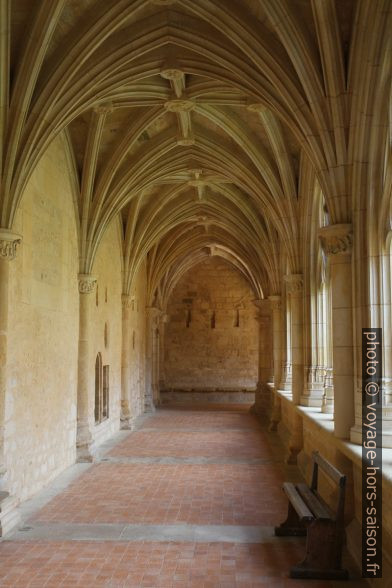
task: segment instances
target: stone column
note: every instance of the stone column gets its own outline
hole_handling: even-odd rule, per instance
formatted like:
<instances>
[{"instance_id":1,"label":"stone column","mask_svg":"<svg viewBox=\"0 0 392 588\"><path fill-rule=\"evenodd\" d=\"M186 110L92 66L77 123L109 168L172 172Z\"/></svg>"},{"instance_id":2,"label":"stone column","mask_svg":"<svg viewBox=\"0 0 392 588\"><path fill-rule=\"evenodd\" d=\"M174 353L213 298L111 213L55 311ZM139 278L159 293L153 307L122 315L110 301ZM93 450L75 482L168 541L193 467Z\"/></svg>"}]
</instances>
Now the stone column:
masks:
<instances>
[{"instance_id":1,"label":"stone column","mask_svg":"<svg viewBox=\"0 0 392 588\"><path fill-rule=\"evenodd\" d=\"M291 299L291 345L292 383L292 397L294 404L298 405L304 389L303 333L303 279L301 274L291 274L284 277L287 285L287 290Z\"/></svg>"},{"instance_id":2,"label":"stone column","mask_svg":"<svg viewBox=\"0 0 392 588\"><path fill-rule=\"evenodd\" d=\"M271 431L276 431L281 417L281 402L277 392L280 383L282 364L282 327L281 304L281 296L277 295L271 295L269 299L272 312L273 353L273 369L274 391L273 404L269 427Z\"/></svg>"},{"instance_id":3,"label":"stone column","mask_svg":"<svg viewBox=\"0 0 392 588\"><path fill-rule=\"evenodd\" d=\"M94 420L92 402L92 382L95 375L94 370L94 362L90 353L91 331L91 320L90 315L92 296L95 290L97 279L89 274L79 274L78 278L79 292L79 338L78 361L77 417L77 462L89 462L93 461L93 440L91 432Z\"/></svg>"},{"instance_id":4,"label":"stone column","mask_svg":"<svg viewBox=\"0 0 392 588\"><path fill-rule=\"evenodd\" d=\"M332 310L332 336L333 358L334 404L334 427L335 435L340 438L349 438L350 429L354 422L354 373L352 297L352 270L351 266L352 244L352 227L348 224L339 224L324 227L318 231L326 255L330 257Z\"/></svg>"},{"instance_id":5,"label":"stone column","mask_svg":"<svg viewBox=\"0 0 392 588\"><path fill-rule=\"evenodd\" d=\"M9 309L9 266L11 261L15 259L17 247L21 242L21 237L7 230L1 229L0 232L0 537L2 537L20 523L20 515L16 509L18 502L16 498L10 495L7 489L7 480L5 460L5 433L7 381L8 326Z\"/></svg>"},{"instance_id":6,"label":"stone column","mask_svg":"<svg viewBox=\"0 0 392 588\"><path fill-rule=\"evenodd\" d=\"M131 347L130 342L130 331L129 326L130 312L133 300L132 297L126 294L122 294L122 349L121 372L121 415L120 417L121 429L132 429L130 402L131 404L130 371L130 351Z\"/></svg>"},{"instance_id":7,"label":"stone column","mask_svg":"<svg viewBox=\"0 0 392 588\"><path fill-rule=\"evenodd\" d=\"M157 380L157 370L156 365L157 359L157 333L159 322L159 318L162 314L162 311L156 307L147 307L146 319L147 323L146 334L146 375L145 402L144 404L145 412L150 412L155 410L155 403L157 400L157 386L159 378L159 375Z\"/></svg>"},{"instance_id":8,"label":"stone column","mask_svg":"<svg viewBox=\"0 0 392 588\"><path fill-rule=\"evenodd\" d=\"M282 324L281 353L281 373L279 383L279 389L283 391L292 391L292 385L291 340L291 301L288 290L286 287L286 294L284 298L284 303L283 308L284 308Z\"/></svg>"},{"instance_id":9,"label":"stone column","mask_svg":"<svg viewBox=\"0 0 392 588\"><path fill-rule=\"evenodd\" d=\"M258 374L258 380L255 398L255 403L252 408L252 411L261 416L267 416L271 407L271 390L267 384L271 381L272 363L272 344L271 303L269 299L261 299L252 301L258 309L257 318L259 325L259 351Z\"/></svg>"},{"instance_id":10,"label":"stone column","mask_svg":"<svg viewBox=\"0 0 392 588\"><path fill-rule=\"evenodd\" d=\"M159 392L165 389L165 331L166 325L169 321L169 314L164 313L160 316L159 329L159 363L158 382L158 386Z\"/></svg>"}]
</instances>

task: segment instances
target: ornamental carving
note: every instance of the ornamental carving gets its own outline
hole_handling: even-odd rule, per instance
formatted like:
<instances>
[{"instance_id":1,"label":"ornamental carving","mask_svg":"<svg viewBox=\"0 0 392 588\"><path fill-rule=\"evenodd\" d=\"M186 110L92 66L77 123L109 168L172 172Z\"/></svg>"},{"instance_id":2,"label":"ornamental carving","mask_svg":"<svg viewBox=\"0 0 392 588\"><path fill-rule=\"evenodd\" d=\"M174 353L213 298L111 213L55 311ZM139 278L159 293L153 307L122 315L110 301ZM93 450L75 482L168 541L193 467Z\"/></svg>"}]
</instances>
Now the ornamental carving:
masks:
<instances>
[{"instance_id":1,"label":"ornamental carving","mask_svg":"<svg viewBox=\"0 0 392 588\"><path fill-rule=\"evenodd\" d=\"M161 71L161 75L164 79L171 80L175 81L180 79L184 76L184 72L178 69L172 68L168 68Z\"/></svg>"},{"instance_id":2,"label":"ornamental carving","mask_svg":"<svg viewBox=\"0 0 392 588\"><path fill-rule=\"evenodd\" d=\"M134 310L134 304L135 300L134 296L131 296L123 293L121 299L123 308L129 308L133 310Z\"/></svg>"},{"instance_id":3,"label":"ornamental carving","mask_svg":"<svg viewBox=\"0 0 392 588\"><path fill-rule=\"evenodd\" d=\"M176 113L185 112L189 112L193 110L196 104L191 100L179 98L180 99L173 99L168 101L164 103L164 106L167 111Z\"/></svg>"},{"instance_id":4,"label":"ornamental carving","mask_svg":"<svg viewBox=\"0 0 392 588\"><path fill-rule=\"evenodd\" d=\"M21 236L10 231L6 230L0 230L0 258L11 261L11 260L15 259L18 245L20 244L22 240Z\"/></svg>"},{"instance_id":5,"label":"ornamental carving","mask_svg":"<svg viewBox=\"0 0 392 588\"><path fill-rule=\"evenodd\" d=\"M353 238L352 228L351 224L338 224L324 227L319 230L319 235L323 249L326 255L329 256L340 254L350 254L352 250Z\"/></svg>"},{"instance_id":6,"label":"ornamental carving","mask_svg":"<svg viewBox=\"0 0 392 588\"><path fill-rule=\"evenodd\" d=\"M82 294L88 294L94 292L97 282L97 278L88 274L81 274L78 276L78 280L79 292Z\"/></svg>"},{"instance_id":7,"label":"ornamental carving","mask_svg":"<svg viewBox=\"0 0 392 588\"><path fill-rule=\"evenodd\" d=\"M288 292L291 293L297 293L302 291L303 289L303 278L302 274L290 274L283 277L286 283L286 287Z\"/></svg>"},{"instance_id":8,"label":"ornamental carving","mask_svg":"<svg viewBox=\"0 0 392 588\"><path fill-rule=\"evenodd\" d=\"M271 308L274 312L274 310L280 310L281 308L281 296L277 295L273 295L269 296L268 301L269 299L271 304Z\"/></svg>"},{"instance_id":9,"label":"ornamental carving","mask_svg":"<svg viewBox=\"0 0 392 588\"><path fill-rule=\"evenodd\" d=\"M106 103L104 104L95 106L94 108L94 112L97 114L102 115L106 115L112 113L114 109L113 105L110 103Z\"/></svg>"}]
</instances>

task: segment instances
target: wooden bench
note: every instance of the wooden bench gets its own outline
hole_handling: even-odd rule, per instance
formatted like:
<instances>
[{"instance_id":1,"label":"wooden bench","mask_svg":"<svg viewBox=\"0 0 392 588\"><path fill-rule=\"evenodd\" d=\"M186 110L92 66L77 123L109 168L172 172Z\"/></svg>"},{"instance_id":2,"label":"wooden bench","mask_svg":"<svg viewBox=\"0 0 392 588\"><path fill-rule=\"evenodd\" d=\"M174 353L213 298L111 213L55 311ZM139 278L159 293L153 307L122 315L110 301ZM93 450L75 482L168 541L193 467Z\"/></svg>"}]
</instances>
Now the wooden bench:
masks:
<instances>
[{"instance_id":1,"label":"wooden bench","mask_svg":"<svg viewBox=\"0 0 392 588\"><path fill-rule=\"evenodd\" d=\"M303 483L294 484L288 482L283 484L283 489L289 500L287 518L279 527L275 527L275 536L297 536L306 535L306 554L304 560L290 569L290 578L344 579L348 579L348 571L341 568L341 560L344 535L344 508L346 477L322 457L317 451L312 454L313 470L312 479L310 487ZM337 508L334 513L318 494L318 472L319 468L338 485L339 491Z\"/></svg>"}]
</instances>

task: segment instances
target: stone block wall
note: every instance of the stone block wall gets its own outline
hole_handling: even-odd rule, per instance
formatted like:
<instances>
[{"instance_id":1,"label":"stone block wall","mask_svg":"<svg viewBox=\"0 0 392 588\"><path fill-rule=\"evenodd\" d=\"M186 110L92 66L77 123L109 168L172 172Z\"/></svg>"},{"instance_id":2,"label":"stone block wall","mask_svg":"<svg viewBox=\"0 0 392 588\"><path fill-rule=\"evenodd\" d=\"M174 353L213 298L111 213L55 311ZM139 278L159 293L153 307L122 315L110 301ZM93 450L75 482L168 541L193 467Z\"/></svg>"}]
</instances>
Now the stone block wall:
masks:
<instances>
[{"instance_id":1,"label":"stone block wall","mask_svg":"<svg viewBox=\"0 0 392 588\"><path fill-rule=\"evenodd\" d=\"M75 460L76 426L76 404L78 349L78 310L79 298L77 282L78 263L77 235L72 190L64 152L63 140L60 136L53 143L36 168L26 188L13 229L24 237L16 258L10 265L8 382L6 399L5 452L9 491L21 499L28 498Z\"/></svg>"},{"instance_id":2,"label":"stone block wall","mask_svg":"<svg viewBox=\"0 0 392 588\"><path fill-rule=\"evenodd\" d=\"M169 320L165 328L164 357L164 385L166 389L233 389L254 389L257 383L258 361L258 324L256 320L256 310L252 302L256 297L245 278L221 258L211 257L194 267L183 276L173 291L167 309Z\"/></svg>"}]
</instances>

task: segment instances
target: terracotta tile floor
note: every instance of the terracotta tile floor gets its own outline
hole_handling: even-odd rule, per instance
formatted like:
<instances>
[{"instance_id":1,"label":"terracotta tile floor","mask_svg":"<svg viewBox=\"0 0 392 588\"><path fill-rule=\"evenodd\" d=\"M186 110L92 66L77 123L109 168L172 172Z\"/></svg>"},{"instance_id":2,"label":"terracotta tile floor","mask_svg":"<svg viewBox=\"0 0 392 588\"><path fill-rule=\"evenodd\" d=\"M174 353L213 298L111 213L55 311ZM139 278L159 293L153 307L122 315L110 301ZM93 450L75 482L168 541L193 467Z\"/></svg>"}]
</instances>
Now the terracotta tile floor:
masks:
<instances>
[{"instance_id":1,"label":"terracotta tile floor","mask_svg":"<svg viewBox=\"0 0 392 588\"><path fill-rule=\"evenodd\" d=\"M254 586L277 587L301 586L302 582L287 578L285 569L300 559L302 549L294 543L282 545L260 544L207 543L149 542L131 543L121 542L54 542L50 543L40 542L6 542L0 546L0 586L25 587L102 587L179 587L197 587L202 588L237 587L250 588ZM307 581L304 585L310 588L331 588L329 582Z\"/></svg>"},{"instance_id":2,"label":"terracotta tile floor","mask_svg":"<svg viewBox=\"0 0 392 588\"><path fill-rule=\"evenodd\" d=\"M287 507L281 488L283 477L280 467L276 463L247 464L245 459L268 458L272 455L268 435L260 430L256 419L243 411L204 410L162 410L145 420L141 431L132 433L109 453L114 456L135 457L226 457L229 463L187 463L181 464L141 463L95 463L26 523L33 526L55 523L114 523L165 524L170 538L170 526L175 523L249 525L275 525L283 520ZM289 567L303 558L304 540L265 540L256 544L221 542L170 541L165 539L161 541L77 540L59 541L58 536L41 540L20 540L21 533L0 542L0 587L28 588L32 587L135 588L148 587L251 588L255 586L276 587L336 588L336 583L294 580L288 578ZM244 463L230 463L230 458L244 458ZM348 585L363 586L358 579Z\"/></svg>"},{"instance_id":3,"label":"terracotta tile floor","mask_svg":"<svg viewBox=\"0 0 392 588\"><path fill-rule=\"evenodd\" d=\"M112 523L125 522L157 524L162 523L268 525L284 518L286 503L282 492L271 492L271 488L277 488L282 484L283 478L273 465L188 465L97 464L36 515L36 520L42 521L84 523ZM107 485L110 479L110 491Z\"/></svg>"},{"instance_id":4,"label":"terracotta tile floor","mask_svg":"<svg viewBox=\"0 0 392 588\"><path fill-rule=\"evenodd\" d=\"M136 432L114 448L108 455L113 456L138 456L142 457L157 456L180 457L195 457L199 456L221 458L243 458L252 459L257 458L272 459L272 454L265 437L261 431L242 429L237 430L210 432L201 431L193 432L157 431L153 433L145 431Z\"/></svg>"},{"instance_id":5,"label":"terracotta tile floor","mask_svg":"<svg viewBox=\"0 0 392 588\"><path fill-rule=\"evenodd\" d=\"M142 429L153 427L154 429L161 428L165 429L185 428L194 429L201 428L206 429L210 428L214 430L225 429L250 429L259 430L259 426L256 419L251 415L241 411L234 412L198 410L162 410L145 420Z\"/></svg>"}]
</instances>

